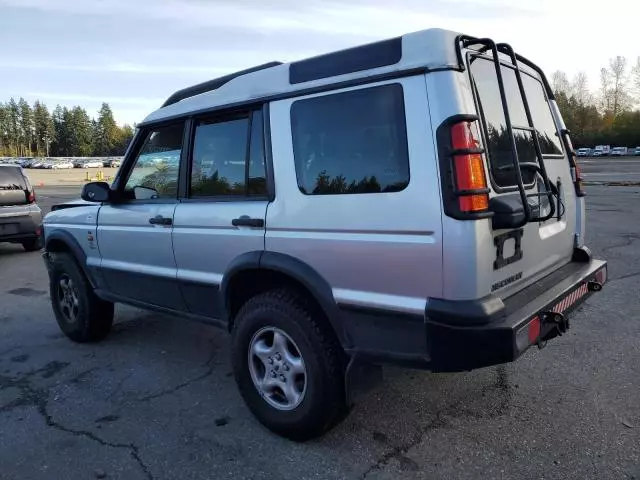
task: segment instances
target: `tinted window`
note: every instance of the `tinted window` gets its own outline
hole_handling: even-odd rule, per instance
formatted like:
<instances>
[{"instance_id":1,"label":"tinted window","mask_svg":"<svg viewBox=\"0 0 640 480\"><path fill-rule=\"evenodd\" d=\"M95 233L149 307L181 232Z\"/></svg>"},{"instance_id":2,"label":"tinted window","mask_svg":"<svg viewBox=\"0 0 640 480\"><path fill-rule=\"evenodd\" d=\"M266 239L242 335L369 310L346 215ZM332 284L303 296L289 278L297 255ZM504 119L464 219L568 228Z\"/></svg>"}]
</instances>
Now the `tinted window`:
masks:
<instances>
[{"instance_id":1,"label":"tinted window","mask_svg":"<svg viewBox=\"0 0 640 480\"><path fill-rule=\"evenodd\" d=\"M391 192L403 190L409 183L409 167L403 93L402 86L394 84L296 101L292 104L291 113L294 153L299 189L306 194L349 194Z\"/></svg>"},{"instance_id":2,"label":"tinted window","mask_svg":"<svg viewBox=\"0 0 640 480\"><path fill-rule=\"evenodd\" d=\"M263 121L261 112L257 112L253 114L252 124L252 128L248 174L248 180L247 191L248 195L265 195L267 190L266 179L266 170L264 150Z\"/></svg>"},{"instance_id":3,"label":"tinted window","mask_svg":"<svg viewBox=\"0 0 640 480\"><path fill-rule=\"evenodd\" d=\"M477 57L471 60L471 71L478 96L479 107L484 120L487 132L487 144L492 176L496 184L503 187L516 185L511 148L494 65L491 61ZM562 154L560 142L550 109L540 82L525 74L521 75L543 155L551 155ZM502 66L502 73L513 132L515 137L519 161L537 163L532 132L527 130L528 123L524 106L517 82L514 69ZM536 173L530 169L522 169L524 183L532 183Z\"/></svg>"},{"instance_id":4,"label":"tinted window","mask_svg":"<svg viewBox=\"0 0 640 480\"><path fill-rule=\"evenodd\" d=\"M541 149L543 154L556 155L561 155L563 152L559 135L542 84L537 80L528 75L522 75L523 82L534 124L538 133Z\"/></svg>"},{"instance_id":5,"label":"tinted window","mask_svg":"<svg viewBox=\"0 0 640 480\"><path fill-rule=\"evenodd\" d=\"M191 179L191 196L265 195L266 191L262 122L261 112L256 112L251 120L248 115L225 120L201 120L196 124L192 162Z\"/></svg>"},{"instance_id":6,"label":"tinted window","mask_svg":"<svg viewBox=\"0 0 640 480\"><path fill-rule=\"evenodd\" d=\"M19 168L11 166L0 166L0 189L5 190L22 190L26 189L26 184L25 179L22 174Z\"/></svg>"},{"instance_id":7,"label":"tinted window","mask_svg":"<svg viewBox=\"0 0 640 480\"><path fill-rule=\"evenodd\" d=\"M168 198L175 198L177 194L178 176L184 128L185 124L181 123L152 130L148 132L143 145L138 154L125 187L125 191L131 191L136 199L147 199L153 196Z\"/></svg>"}]
</instances>

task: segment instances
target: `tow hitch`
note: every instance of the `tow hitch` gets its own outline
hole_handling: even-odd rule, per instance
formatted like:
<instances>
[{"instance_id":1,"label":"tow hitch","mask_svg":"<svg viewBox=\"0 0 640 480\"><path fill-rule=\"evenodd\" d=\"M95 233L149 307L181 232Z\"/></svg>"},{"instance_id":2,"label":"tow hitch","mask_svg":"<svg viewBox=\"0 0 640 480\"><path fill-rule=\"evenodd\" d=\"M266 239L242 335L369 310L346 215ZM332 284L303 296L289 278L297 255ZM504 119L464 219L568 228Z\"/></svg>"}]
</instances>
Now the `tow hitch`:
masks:
<instances>
[{"instance_id":1,"label":"tow hitch","mask_svg":"<svg viewBox=\"0 0 640 480\"><path fill-rule=\"evenodd\" d=\"M570 326L568 318L561 313L551 312L545 312L539 315L543 332L548 328L545 327L552 326L544 335L543 333L538 342L538 348L541 349L545 347L548 340L550 340L567 332Z\"/></svg>"}]
</instances>

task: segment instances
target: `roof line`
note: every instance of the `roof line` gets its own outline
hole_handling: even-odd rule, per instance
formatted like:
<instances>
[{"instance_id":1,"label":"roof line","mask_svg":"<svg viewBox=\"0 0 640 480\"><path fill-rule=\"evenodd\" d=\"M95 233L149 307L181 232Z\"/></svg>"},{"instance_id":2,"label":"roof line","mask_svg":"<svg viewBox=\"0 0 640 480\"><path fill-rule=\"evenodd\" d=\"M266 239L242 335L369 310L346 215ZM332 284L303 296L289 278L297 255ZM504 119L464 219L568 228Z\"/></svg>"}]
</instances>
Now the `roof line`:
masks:
<instances>
[{"instance_id":1,"label":"roof line","mask_svg":"<svg viewBox=\"0 0 640 480\"><path fill-rule=\"evenodd\" d=\"M282 65L282 62L274 61L259 65L221 77L207 81L179 90L170 96L163 104L161 108L171 105L190 97L215 90L230 81L240 76L276 66Z\"/></svg>"}]
</instances>

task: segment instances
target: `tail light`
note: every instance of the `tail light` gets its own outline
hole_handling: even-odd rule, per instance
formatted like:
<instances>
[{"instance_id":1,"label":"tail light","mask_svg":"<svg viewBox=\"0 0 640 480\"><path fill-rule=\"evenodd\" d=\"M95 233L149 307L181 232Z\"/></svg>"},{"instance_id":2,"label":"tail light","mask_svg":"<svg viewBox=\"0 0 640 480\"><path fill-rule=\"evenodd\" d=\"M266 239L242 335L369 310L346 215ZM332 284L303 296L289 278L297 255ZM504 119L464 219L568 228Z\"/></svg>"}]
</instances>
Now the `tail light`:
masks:
<instances>
[{"instance_id":1,"label":"tail light","mask_svg":"<svg viewBox=\"0 0 640 480\"><path fill-rule=\"evenodd\" d=\"M27 198L29 203L31 204L36 203L36 195L34 190L30 190L28 193L28 197Z\"/></svg>"},{"instance_id":2,"label":"tail light","mask_svg":"<svg viewBox=\"0 0 640 480\"><path fill-rule=\"evenodd\" d=\"M483 158L482 156L483 150L480 144L476 121L462 121L451 126L450 134L451 138L453 175L455 183L455 193L459 198L459 210L463 213L471 213L486 212L489 207L489 198Z\"/></svg>"},{"instance_id":3,"label":"tail light","mask_svg":"<svg viewBox=\"0 0 640 480\"><path fill-rule=\"evenodd\" d=\"M573 159L572 176L575 188L576 194L579 198L584 196L583 181L581 174L581 171L575 156Z\"/></svg>"}]
</instances>

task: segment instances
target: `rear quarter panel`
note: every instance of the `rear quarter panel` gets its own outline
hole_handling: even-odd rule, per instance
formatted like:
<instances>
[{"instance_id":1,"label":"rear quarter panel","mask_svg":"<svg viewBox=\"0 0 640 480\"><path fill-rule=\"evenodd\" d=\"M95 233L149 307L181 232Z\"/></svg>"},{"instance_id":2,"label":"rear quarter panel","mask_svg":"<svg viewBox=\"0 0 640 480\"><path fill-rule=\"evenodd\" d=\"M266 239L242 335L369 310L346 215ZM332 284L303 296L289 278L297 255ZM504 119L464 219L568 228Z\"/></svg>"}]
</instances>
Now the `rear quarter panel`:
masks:
<instances>
[{"instance_id":1,"label":"rear quarter panel","mask_svg":"<svg viewBox=\"0 0 640 480\"><path fill-rule=\"evenodd\" d=\"M346 305L389 309L424 315L427 296L442 296L442 274L441 197L426 93L425 76L419 76L355 88L365 88L386 83L401 83L403 87L410 161L410 181L408 186L401 192L345 195L305 195L298 189L293 151L290 112L293 99L274 102L270 107L273 157L276 193L275 201L268 206L267 217L266 250L288 254L310 265L331 285L336 302ZM352 90L340 89L330 93Z\"/></svg>"}]
</instances>

